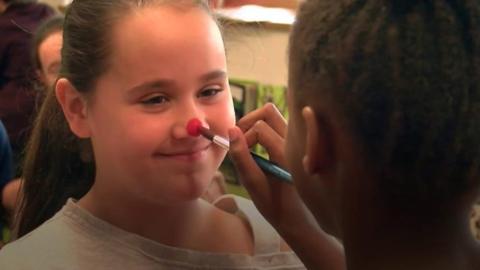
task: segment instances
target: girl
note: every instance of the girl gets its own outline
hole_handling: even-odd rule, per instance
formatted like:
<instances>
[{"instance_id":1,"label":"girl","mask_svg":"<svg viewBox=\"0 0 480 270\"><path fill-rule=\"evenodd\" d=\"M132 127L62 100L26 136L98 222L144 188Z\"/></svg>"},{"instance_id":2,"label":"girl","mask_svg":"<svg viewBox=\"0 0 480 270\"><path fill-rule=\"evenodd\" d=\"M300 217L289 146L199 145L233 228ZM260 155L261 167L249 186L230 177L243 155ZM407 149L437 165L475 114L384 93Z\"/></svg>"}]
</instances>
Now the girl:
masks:
<instances>
[{"instance_id":1,"label":"girl","mask_svg":"<svg viewBox=\"0 0 480 270\"><path fill-rule=\"evenodd\" d=\"M308 222L293 204L299 201L296 193L286 185L268 181L250 158L246 147L256 142L263 143L277 162L288 164L298 192L323 228L341 238L345 246L347 269L391 270L404 269L480 269L480 246L471 233L468 220L472 205L480 194L480 83L480 2L476 0L367 0L363 1L309 0L302 6L291 35L289 57L289 129L270 105L247 116L238 123L246 135L246 140L237 129L230 130L231 152L240 172L248 172L242 179L259 208L310 268L318 270L322 264L322 247L313 235L323 237L324 233ZM279 146L285 137L285 153Z\"/></svg>"},{"instance_id":2,"label":"girl","mask_svg":"<svg viewBox=\"0 0 480 270\"><path fill-rule=\"evenodd\" d=\"M234 122L232 99L228 85L225 55L221 34L206 5L202 1L156 0L147 1L127 0L77 0L70 5L65 17L61 72L54 91L49 91L40 112L29 147L25 168L24 200L19 217L18 234L21 238L5 247L0 254L0 269L271 269L304 269L294 254L281 244L279 237L259 219L252 205L247 201L237 200L238 213L228 213L200 199L226 152L205 139L189 136L185 127L190 118L198 118L216 133L225 136ZM54 217L43 222L61 208Z\"/></svg>"}]
</instances>

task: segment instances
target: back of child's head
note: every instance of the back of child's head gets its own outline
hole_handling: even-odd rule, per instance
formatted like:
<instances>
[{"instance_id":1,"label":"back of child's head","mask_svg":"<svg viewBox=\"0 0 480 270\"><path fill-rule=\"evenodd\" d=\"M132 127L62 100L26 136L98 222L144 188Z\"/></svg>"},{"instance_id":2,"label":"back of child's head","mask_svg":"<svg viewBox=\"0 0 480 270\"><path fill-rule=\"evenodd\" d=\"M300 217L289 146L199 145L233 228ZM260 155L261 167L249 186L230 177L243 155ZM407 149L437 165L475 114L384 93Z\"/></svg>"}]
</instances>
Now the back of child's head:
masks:
<instances>
[{"instance_id":1,"label":"back of child's head","mask_svg":"<svg viewBox=\"0 0 480 270\"><path fill-rule=\"evenodd\" d=\"M380 189L391 206L411 208L420 206L434 207L438 204L447 204L460 198L469 190L475 191L478 187L478 175L480 156L480 88L478 81L480 70L480 2L476 0L317 0L311 0L306 2L300 10L290 39L290 86L294 91L299 108L306 105L316 106L315 101L328 100L332 102L337 114L361 149L365 162L371 164L379 178Z\"/></svg>"},{"instance_id":2,"label":"back of child's head","mask_svg":"<svg viewBox=\"0 0 480 270\"><path fill-rule=\"evenodd\" d=\"M17 222L18 236L22 236L37 227L61 208L69 197L79 199L89 190L93 183L95 174L95 166L90 141L86 139L80 140L71 132L55 95L55 91L48 91L37 117L27 151L23 175L25 182L23 189L24 194ZM159 6L166 5L182 9L197 7L209 12L206 2L197 0L74 0L66 10L63 35L62 60L61 68L59 77L68 79L75 88L87 98L95 90L97 81L109 68L112 50L111 35L114 25L135 10L155 5Z\"/></svg>"}]
</instances>

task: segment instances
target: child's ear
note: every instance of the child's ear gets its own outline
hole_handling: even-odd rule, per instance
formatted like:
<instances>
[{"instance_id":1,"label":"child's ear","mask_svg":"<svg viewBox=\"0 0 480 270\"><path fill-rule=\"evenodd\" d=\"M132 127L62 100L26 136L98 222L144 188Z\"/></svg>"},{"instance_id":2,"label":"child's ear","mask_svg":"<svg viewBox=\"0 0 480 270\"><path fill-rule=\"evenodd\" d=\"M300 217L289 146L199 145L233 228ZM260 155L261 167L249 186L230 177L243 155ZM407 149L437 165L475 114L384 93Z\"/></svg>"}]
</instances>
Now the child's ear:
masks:
<instances>
[{"instance_id":1,"label":"child's ear","mask_svg":"<svg viewBox=\"0 0 480 270\"><path fill-rule=\"evenodd\" d=\"M311 174L325 173L331 167L333 159L332 143L329 134L329 128L326 122L319 119L311 107L307 106L302 109L302 116L305 123L305 132L306 136L305 151L305 155L303 158L303 166L306 173Z\"/></svg>"},{"instance_id":2,"label":"child's ear","mask_svg":"<svg viewBox=\"0 0 480 270\"><path fill-rule=\"evenodd\" d=\"M76 90L76 89L66 78L62 78L57 81L55 89L56 97L62 108L65 116L71 129L74 134L80 138L86 138L90 137L90 129L88 124L87 111L87 102L82 94Z\"/></svg>"}]
</instances>

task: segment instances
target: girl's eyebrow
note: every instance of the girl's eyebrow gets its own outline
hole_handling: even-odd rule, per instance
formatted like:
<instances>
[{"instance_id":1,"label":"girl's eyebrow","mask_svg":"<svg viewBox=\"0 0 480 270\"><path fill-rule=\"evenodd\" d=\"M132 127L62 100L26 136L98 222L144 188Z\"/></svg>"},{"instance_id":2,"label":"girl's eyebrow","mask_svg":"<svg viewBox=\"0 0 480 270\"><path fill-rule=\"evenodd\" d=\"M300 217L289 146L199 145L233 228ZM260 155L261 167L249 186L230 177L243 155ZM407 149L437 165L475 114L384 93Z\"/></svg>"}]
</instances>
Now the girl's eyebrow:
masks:
<instances>
[{"instance_id":1,"label":"girl's eyebrow","mask_svg":"<svg viewBox=\"0 0 480 270\"><path fill-rule=\"evenodd\" d=\"M174 87L176 84L174 80L166 79L157 79L155 80L149 81L141 83L140 84L129 89L128 92L136 91L140 91L145 89L149 89L156 88L154 89L170 88ZM199 77L199 81L204 82L206 82L212 80L221 78L222 79L227 77L227 75L226 71L222 70L215 70L204 74Z\"/></svg>"},{"instance_id":2,"label":"girl's eyebrow","mask_svg":"<svg viewBox=\"0 0 480 270\"><path fill-rule=\"evenodd\" d=\"M227 76L227 75L226 71L222 70L216 70L209 72L201 76L200 77L200 81L207 81L220 78L226 78Z\"/></svg>"},{"instance_id":3,"label":"girl's eyebrow","mask_svg":"<svg viewBox=\"0 0 480 270\"><path fill-rule=\"evenodd\" d=\"M129 89L128 92L140 91L142 90L155 88L159 89L164 88L170 88L175 85L175 82L173 80L165 79L157 79L159 80L155 80L144 82L140 84Z\"/></svg>"}]
</instances>

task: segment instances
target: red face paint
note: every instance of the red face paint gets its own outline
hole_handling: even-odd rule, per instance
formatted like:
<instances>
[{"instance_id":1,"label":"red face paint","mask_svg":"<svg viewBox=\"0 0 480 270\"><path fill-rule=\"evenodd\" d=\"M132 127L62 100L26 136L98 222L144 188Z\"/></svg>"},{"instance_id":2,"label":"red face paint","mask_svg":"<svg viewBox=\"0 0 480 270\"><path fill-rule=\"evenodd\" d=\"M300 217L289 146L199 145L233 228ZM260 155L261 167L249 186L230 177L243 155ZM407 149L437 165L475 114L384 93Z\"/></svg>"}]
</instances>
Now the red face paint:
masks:
<instances>
[{"instance_id":1,"label":"red face paint","mask_svg":"<svg viewBox=\"0 0 480 270\"><path fill-rule=\"evenodd\" d=\"M189 135L194 136L196 137L200 135L200 127L202 127L201 121L199 120L200 119L194 118L190 120L189 121L186 128Z\"/></svg>"},{"instance_id":2,"label":"red face paint","mask_svg":"<svg viewBox=\"0 0 480 270\"><path fill-rule=\"evenodd\" d=\"M186 129L188 134L195 137L201 135L210 140L217 145L227 150L229 149L229 141L228 139L218 135L216 135L209 129L203 126L200 120L196 118L192 119L188 121Z\"/></svg>"}]
</instances>

